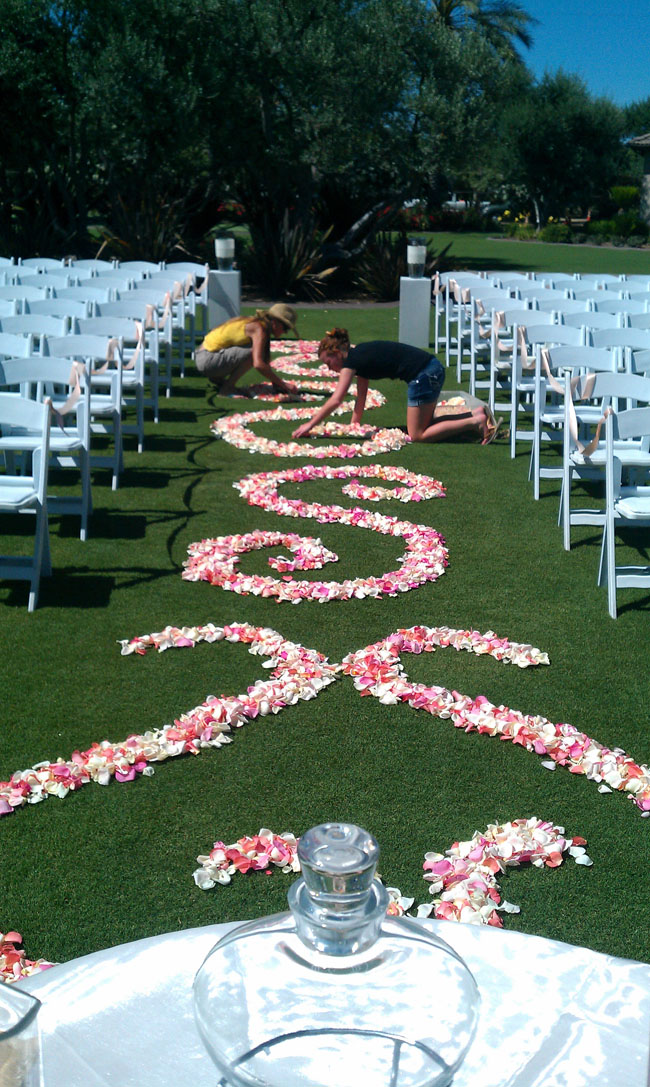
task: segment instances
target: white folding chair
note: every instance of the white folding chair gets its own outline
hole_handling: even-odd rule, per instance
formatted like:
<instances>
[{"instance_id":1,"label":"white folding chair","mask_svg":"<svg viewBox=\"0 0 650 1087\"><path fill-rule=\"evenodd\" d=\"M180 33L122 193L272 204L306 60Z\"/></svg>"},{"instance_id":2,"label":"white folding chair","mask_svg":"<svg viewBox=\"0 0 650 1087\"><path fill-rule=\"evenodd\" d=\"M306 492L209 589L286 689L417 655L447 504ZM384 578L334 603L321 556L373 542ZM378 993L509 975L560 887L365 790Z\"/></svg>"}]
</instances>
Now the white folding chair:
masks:
<instances>
[{"instance_id":1,"label":"white folding chair","mask_svg":"<svg viewBox=\"0 0 650 1087\"><path fill-rule=\"evenodd\" d=\"M0 478L0 513L36 513L36 522L33 554L28 557L0 556L0 578L30 581L28 609L31 613L37 606L40 578L51 573L48 521L47 490L50 432L50 403L37 403L12 394L0 394L0 448L11 452L22 451L25 442L31 457L31 474L15 474L8 469ZM36 447L31 444L34 434L39 435Z\"/></svg>"},{"instance_id":2,"label":"white folding chair","mask_svg":"<svg viewBox=\"0 0 650 1087\"><path fill-rule=\"evenodd\" d=\"M90 392L90 412L92 433L108 434L107 426L96 419L108 418L113 441L113 456L92 456L91 466L112 467L112 489L117 490L119 483L119 476L123 466L122 435L122 385L123 365L121 340L114 340L110 337L91 335L71 335L62 337L43 337L41 348L43 356L51 355L76 361L84 365L91 383Z\"/></svg>"},{"instance_id":3,"label":"white folding chair","mask_svg":"<svg viewBox=\"0 0 650 1087\"><path fill-rule=\"evenodd\" d=\"M84 369L68 359L35 355L28 357L0 362L0 386L4 388L18 387L21 396L42 402L46 397L51 400L55 418L50 434L50 462L61 468L71 467L80 472L81 496L48 495L48 508L50 513L73 514L80 517L80 540L86 540L92 505L90 470L90 386ZM31 448L35 448L39 438L35 435Z\"/></svg>"},{"instance_id":4,"label":"white folding chair","mask_svg":"<svg viewBox=\"0 0 650 1087\"><path fill-rule=\"evenodd\" d=\"M141 323L144 329L145 341L145 378L149 383L149 397L145 396L144 405L152 409L154 422L159 423L159 379L161 364L161 343L166 336L171 343L171 312L162 318L157 307L144 301L137 294L116 301L96 304L95 308L97 317L129 318ZM168 375L171 380L171 368Z\"/></svg>"},{"instance_id":5,"label":"white folding chair","mask_svg":"<svg viewBox=\"0 0 650 1087\"><path fill-rule=\"evenodd\" d=\"M582 371L611 371L615 370L616 360L612 352L578 345L561 344L538 350L535 369L534 416L529 478L533 483L534 500L540 500L540 479L563 479L563 466L541 465L541 449L543 441L562 442L561 428L564 424L564 382L558 379L559 372L569 370L576 375ZM600 415L598 408L589 405L574 409L581 425L599 421ZM558 326L558 336L569 334L570 330Z\"/></svg>"},{"instance_id":6,"label":"white folding chair","mask_svg":"<svg viewBox=\"0 0 650 1087\"><path fill-rule=\"evenodd\" d=\"M577 433L581 414L584 421L584 407L587 401L597 404L596 417L592 419L592 425L602 423L605 411L613 404L617 410L625 401L626 406L636 402L650 403L650 378L620 373L594 372L573 379L568 370L565 376L563 454L563 470L560 503L560 518L563 529L563 547L568 551L571 546L571 527L575 525L603 526L605 521L605 509L596 507L576 508L571 506L571 485L576 480L598 480L603 478L606 462L606 443L598 428L594 437ZM616 446L617 454L625 470L650 469L649 445L633 441L617 441Z\"/></svg>"},{"instance_id":7,"label":"white folding chair","mask_svg":"<svg viewBox=\"0 0 650 1087\"><path fill-rule=\"evenodd\" d=\"M613 618L617 618L617 592L620 587L650 588L650 566L617 565L615 533L622 528L637 527L650 527L650 486L637 484L624 486L622 482L623 465L615 442L633 438L640 439L647 443L650 439L650 408L644 407L610 414L606 422L606 508L598 583L607 583L609 615Z\"/></svg>"},{"instance_id":8,"label":"white folding chair","mask_svg":"<svg viewBox=\"0 0 650 1087\"><path fill-rule=\"evenodd\" d=\"M162 292L157 288L148 287L149 280L144 280L136 289L129 292L119 292L119 302L137 302L140 307L153 307L157 315L157 349L159 353L159 363L164 359L163 380L165 385L166 397L170 397L172 389L172 362L174 323L174 319L169 292ZM107 307L103 306L102 313L106 312ZM152 323L153 317L148 323Z\"/></svg>"},{"instance_id":9,"label":"white folding chair","mask_svg":"<svg viewBox=\"0 0 650 1087\"><path fill-rule=\"evenodd\" d=\"M494 415L507 411L510 418L510 434L511 458L516 456L516 440L530 440L532 432L518 429L519 412L531 413L534 388L534 359L529 359L526 336L529 325L540 326L554 326L553 315L524 307L522 302L521 308L504 310L501 326L493 325L490 376L489 406ZM497 394L506 395L506 400L497 400Z\"/></svg>"},{"instance_id":10,"label":"white folding chair","mask_svg":"<svg viewBox=\"0 0 650 1087\"><path fill-rule=\"evenodd\" d=\"M124 396L127 406L135 406L137 422L134 427L122 423L122 433L137 433L138 452L142 454L144 443L144 414L145 348L143 324L128 317L104 316L96 316L88 319L76 319L73 330L75 334L116 337L121 340L123 347L123 360L122 383L123 395L130 392L131 396Z\"/></svg>"},{"instance_id":11,"label":"white folding chair","mask_svg":"<svg viewBox=\"0 0 650 1087\"><path fill-rule=\"evenodd\" d=\"M203 338L209 330L208 305L208 287L210 267L207 263L203 265L193 262L175 262L165 265L165 270L173 274L179 279L188 275L192 276L192 288L186 299L190 323L191 351L195 348L196 332L196 313L201 310L201 327L199 335Z\"/></svg>"}]
</instances>

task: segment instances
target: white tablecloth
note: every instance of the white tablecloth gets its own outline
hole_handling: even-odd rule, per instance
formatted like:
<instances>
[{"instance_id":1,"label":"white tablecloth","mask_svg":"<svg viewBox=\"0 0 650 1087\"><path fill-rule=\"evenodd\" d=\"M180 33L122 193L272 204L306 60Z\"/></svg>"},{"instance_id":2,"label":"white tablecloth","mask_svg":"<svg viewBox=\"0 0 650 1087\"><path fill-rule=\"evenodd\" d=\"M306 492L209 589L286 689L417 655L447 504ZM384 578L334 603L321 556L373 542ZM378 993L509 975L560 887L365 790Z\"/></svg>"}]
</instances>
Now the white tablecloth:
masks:
<instances>
[{"instance_id":1,"label":"white tablecloth","mask_svg":"<svg viewBox=\"0 0 650 1087\"><path fill-rule=\"evenodd\" d=\"M482 995L479 1026L473 1045L453 1084L459 1087L647 1087L650 1028L650 966L519 933L428 920L419 923L430 926L462 955L475 977ZM219 925L173 933L112 948L58 966L20 984L44 1003L39 1015L42 1032L45 1087L160 1087L167 1086L215 1087L218 1077L193 1024L192 979L208 951L232 925Z\"/></svg>"}]
</instances>

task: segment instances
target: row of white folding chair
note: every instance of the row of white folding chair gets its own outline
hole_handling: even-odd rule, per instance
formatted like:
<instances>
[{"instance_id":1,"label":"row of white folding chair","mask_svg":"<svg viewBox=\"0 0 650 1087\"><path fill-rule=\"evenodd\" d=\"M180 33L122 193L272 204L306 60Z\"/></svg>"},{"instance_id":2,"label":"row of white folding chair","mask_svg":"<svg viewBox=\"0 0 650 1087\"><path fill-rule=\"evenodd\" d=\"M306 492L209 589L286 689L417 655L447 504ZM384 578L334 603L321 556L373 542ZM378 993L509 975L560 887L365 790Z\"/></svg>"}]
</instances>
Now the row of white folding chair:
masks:
<instances>
[{"instance_id":1,"label":"row of white folding chair","mask_svg":"<svg viewBox=\"0 0 650 1087\"><path fill-rule=\"evenodd\" d=\"M72 467L80 472L81 496L48 495L48 505L50 512L80 516L80 540L86 540L92 507L90 468L90 384L86 371L71 364L70 358L31 356L0 361L0 390L17 389L21 396L40 401L50 398L58 418L50 434L50 461L62 468ZM31 442L20 446L26 450L36 448L39 435L32 435ZM5 459L10 450L5 445ZM65 416L61 416L61 410L65 410ZM14 468L10 458L9 467Z\"/></svg>"},{"instance_id":2,"label":"row of white folding chair","mask_svg":"<svg viewBox=\"0 0 650 1087\"><path fill-rule=\"evenodd\" d=\"M647 529L650 525L650 490L647 466L645 470L645 483L635 483L624 485L622 480L625 463L621 454L621 445L637 440L646 451L650 446L650 407L644 406L613 413L606 419L606 493L605 516L599 573L599 584L606 583L608 588L608 609L612 618L617 618L617 592L618 588L633 587L647 589L650 585L650 567L647 563L642 566L616 565L615 533L622 528L641 527Z\"/></svg>"},{"instance_id":3,"label":"row of white folding chair","mask_svg":"<svg viewBox=\"0 0 650 1087\"><path fill-rule=\"evenodd\" d=\"M452 326L457 326L460 311L470 305L469 290L471 286L487 289L488 281L477 273L467 273L451 272L437 275L433 281L434 325L434 349L436 353L444 346L446 358L446 366L450 365L451 352L456 339L452 334ZM443 325L443 332L439 333L441 320Z\"/></svg>"},{"instance_id":4,"label":"row of white folding chair","mask_svg":"<svg viewBox=\"0 0 650 1087\"><path fill-rule=\"evenodd\" d=\"M158 397L161 346L166 336L171 344L171 320L162 321L158 312L148 312L146 302L142 300L102 302L87 302L70 299L51 298L27 303L28 315L57 316L68 319L68 324L71 328L74 318L86 319L95 316L124 318L128 317L141 322L143 326L150 325L145 331L146 354L145 359L145 379L149 379L149 395L144 397L144 405L152 408L154 420L157 424L159 418ZM65 335L65 330L55 333L49 328L49 334ZM43 326L43 331L47 333L48 329Z\"/></svg>"},{"instance_id":5,"label":"row of white folding chair","mask_svg":"<svg viewBox=\"0 0 650 1087\"><path fill-rule=\"evenodd\" d=\"M33 611L37 604L41 575L51 574L48 522L47 490L50 432L50 408L48 403L38 403L10 394L0 394L0 448L10 453L19 452L26 443L31 462L29 474L18 474L9 467L0 478L0 513L35 514L35 534L33 554L29 557L1 556L0 561L0 578L26 580L30 583L28 610ZM36 434L37 442L32 441Z\"/></svg>"},{"instance_id":6,"label":"row of white folding chair","mask_svg":"<svg viewBox=\"0 0 650 1087\"><path fill-rule=\"evenodd\" d=\"M142 453L144 444L145 368L146 354L144 344L143 322L138 329L135 321L125 317L72 318L73 328L70 318L39 315L21 315L15 317L0 319L0 355L31 355L44 337L65 337L70 333L95 335L103 337L118 337L127 349L122 380L122 389L132 393L131 399L136 411L136 427L121 427L125 434L132 430L137 434L138 452ZM2 340L2 333L10 333L28 338L24 347L16 340ZM157 366L154 365L155 398L157 403Z\"/></svg>"}]
</instances>

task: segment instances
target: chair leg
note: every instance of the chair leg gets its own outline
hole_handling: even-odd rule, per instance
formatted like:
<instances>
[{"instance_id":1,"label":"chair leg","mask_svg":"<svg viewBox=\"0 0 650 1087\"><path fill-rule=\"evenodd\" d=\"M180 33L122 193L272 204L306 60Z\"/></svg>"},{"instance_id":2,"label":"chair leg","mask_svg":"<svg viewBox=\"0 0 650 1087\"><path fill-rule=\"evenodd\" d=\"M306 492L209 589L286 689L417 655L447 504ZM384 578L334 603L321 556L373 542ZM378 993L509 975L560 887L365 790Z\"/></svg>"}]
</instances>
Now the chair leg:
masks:
<instances>
[{"instance_id":1,"label":"chair leg","mask_svg":"<svg viewBox=\"0 0 650 1087\"><path fill-rule=\"evenodd\" d=\"M140 455L143 451L144 441L144 389L143 385L138 385L136 392L137 433L138 439L138 452Z\"/></svg>"},{"instance_id":2,"label":"chair leg","mask_svg":"<svg viewBox=\"0 0 650 1087\"><path fill-rule=\"evenodd\" d=\"M49 533L47 504L45 503L36 510L36 528L34 550L30 583L30 589L28 601L28 611L33 612L37 606L41 574L48 577L51 573L51 562L49 542Z\"/></svg>"},{"instance_id":3,"label":"chair leg","mask_svg":"<svg viewBox=\"0 0 650 1087\"><path fill-rule=\"evenodd\" d=\"M81 517L80 540L84 541L87 539L88 523L90 515L92 512L92 498L90 474L90 459L88 450L81 450L80 463L82 494L81 503Z\"/></svg>"},{"instance_id":4,"label":"chair leg","mask_svg":"<svg viewBox=\"0 0 650 1087\"><path fill-rule=\"evenodd\" d=\"M608 606L610 616L615 619L617 618L617 611L616 588L617 590L616 575L615 546L615 532L612 524L609 524L607 532L607 539L606 543L607 547L606 564L607 572Z\"/></svg>"}]
</instances>

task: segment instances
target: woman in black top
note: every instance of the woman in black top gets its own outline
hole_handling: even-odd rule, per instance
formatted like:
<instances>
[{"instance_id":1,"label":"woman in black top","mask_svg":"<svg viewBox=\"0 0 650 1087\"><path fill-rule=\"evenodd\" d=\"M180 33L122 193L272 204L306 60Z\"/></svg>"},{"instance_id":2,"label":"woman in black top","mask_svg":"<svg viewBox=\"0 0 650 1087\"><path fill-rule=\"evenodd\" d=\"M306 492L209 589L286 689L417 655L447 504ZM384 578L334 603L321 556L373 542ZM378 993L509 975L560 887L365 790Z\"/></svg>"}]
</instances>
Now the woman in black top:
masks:
<instances>
[{"instance_id":1,"label":"woman in black top","mask_svg":"<svg viewBox=\"0 0 650 1087\"><path fill-rule=\"evenodd\" d=\"M352 418L352 423L361 423L370 379L394 378L408 382L407 428L411 441L434 442L465 433L474 433L486 445L497 432L486 407L477 407L460 416L447 416L434 420L434 411L444 380L444 369L436 358L425 351L411 346L390 341L373 341L351 348L347 330L336 328L326 334L319 344L318 356L330 369L339 374L338 386L325 404L317 410L311 419L293 431L293 438L301 438L326 419L343 401L351 384L356 378L357 392Z\"/></svg>"}]
</instances>

